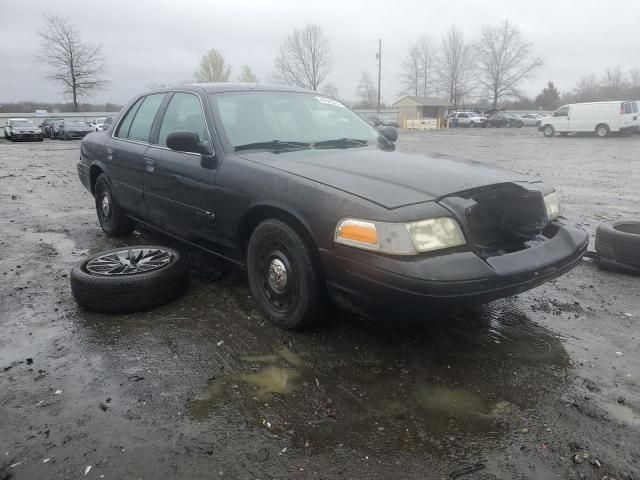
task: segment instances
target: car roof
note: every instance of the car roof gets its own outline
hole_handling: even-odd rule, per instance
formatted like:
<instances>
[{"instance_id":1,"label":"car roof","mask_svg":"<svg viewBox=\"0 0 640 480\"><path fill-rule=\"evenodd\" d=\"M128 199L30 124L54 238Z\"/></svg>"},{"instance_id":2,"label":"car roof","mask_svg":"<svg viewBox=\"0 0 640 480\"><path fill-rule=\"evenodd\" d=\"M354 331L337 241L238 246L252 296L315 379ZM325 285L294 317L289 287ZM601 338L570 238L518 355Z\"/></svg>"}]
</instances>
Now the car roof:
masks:
<instances>
[{"instance_id":1,"label":"car roof","mask_svg":"<svg viewBox=\"0 0 640 480\"><path fill-rule=\"evenodd\" d=\"M195 92L204 90L207 93L239 92L246 91L277 91L288 92L309 93L324 96L326 96L315 91L297 87L278 85L254 83L196 83L190 84L177 85L169 88L158 89L157 91L172 91L176 90L193 91Z\"/></svg>"}]
</instances>

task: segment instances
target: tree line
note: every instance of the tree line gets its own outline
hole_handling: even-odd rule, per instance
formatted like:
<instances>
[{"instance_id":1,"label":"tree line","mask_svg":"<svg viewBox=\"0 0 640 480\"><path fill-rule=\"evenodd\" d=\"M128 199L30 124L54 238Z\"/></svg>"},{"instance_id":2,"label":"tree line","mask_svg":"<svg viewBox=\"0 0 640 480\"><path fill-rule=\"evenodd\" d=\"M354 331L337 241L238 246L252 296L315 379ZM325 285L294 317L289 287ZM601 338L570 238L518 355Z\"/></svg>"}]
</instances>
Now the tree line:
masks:
<instances>
[{"instance_id":1,"label":"tree line","mask_svg":"<svg viewBox=\"0 0 640 480\"><path fill-rule=\"evenodd\" d=\"M523 83L532 78L543 63L543 58L535 54L533 43L527 40L516 25L506 20L496 25L484 25L477 38L467 39L457 27L453 26L437 41L426 35L420 36L408 49L400 64L403 89L397 93L418 96L433 96L446 98L454 107L480 105L493 107L552 109L563 103L617 99L640 98L640 70L636 69L623 73L619 67L607 68L602 76L590 75L581 79L572 91L560 94L553 82L549 82L536 98L527 98L521 91ZM274 59L273 70L267 77L267 82L296 86L325 93L354 107L371 108L376 106L378 94L376 81L368 71L363 71L355 90L356 103L341 97L335 85L327 80L333 65L329 41L319 25L309 24L291 32L280 46ZM84 42L73 25L64 17L46 15L44 25L38 33L42 42L39 57L51 67L48 78L60 85L63 93L71 98L74 112L82 108L79 99L107 86L105 63L101 46ZM191 78L185 82L237 82L256 83L261 81L249 65L243 65L234 77L234 68L219 50L212 48L203 54ZM151 87L165 87L166 85L155 83Z\"/></svg>"}]
</instances>

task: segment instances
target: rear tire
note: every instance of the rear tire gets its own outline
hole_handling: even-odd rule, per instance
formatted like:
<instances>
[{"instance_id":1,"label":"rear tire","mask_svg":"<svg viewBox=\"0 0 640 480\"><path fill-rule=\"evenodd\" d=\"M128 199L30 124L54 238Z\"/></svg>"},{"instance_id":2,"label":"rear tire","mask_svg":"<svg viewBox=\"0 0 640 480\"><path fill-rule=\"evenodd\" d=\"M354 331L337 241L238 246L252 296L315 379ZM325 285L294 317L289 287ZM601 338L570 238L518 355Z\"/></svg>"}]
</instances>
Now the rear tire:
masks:
<instances>
[{"instance_id":1,"label":"rear tire","mask_svg":"<svg viewBox=\"0 0 640 480\"><path fill-rule=\"evenodd\" d=\"M247 262L249 283L258 309L263 316L280 328L291 329L302 329L317 323L321 319L326 303L322 275L314 246L289 224L277 219L267 219L258 225L253 232L248 245Z\"/></svg>"},{"instance_id":2,"label":"rear tire","mask_svg":"<svg viewBox=\"0 0 640 480\"><path fill-rule=\"evenodd\" d=\"M555 130L553 126L551 125L545 125L542 130L545 137L553 137L555 133Z\"/></svg>"},{"instance_id":3,"label":"rear tire","mask_svg":"<svg viewBox=\"0 0 640 480\"><path fill-rule=\"evenodd\" d=\"M608 125L604 124L600 124L596 126L595 133L596 137L601 138L605 138L609 136L610 134L610 129Z\"/></svg>"},{"instance_id":4,"label":"rear tire","mask_svg":"<svg viewBox=\"0 0 640 480\"><path fill-rule=\"evenodd\" d=\"M125 211L121 206L108 178L105 174L100 174L96 182L94 193L95 202L97 215L102 229L108 237L116 237L129 235L135 228L136 223L126 215Z\"/></svg>"}]
</instances>

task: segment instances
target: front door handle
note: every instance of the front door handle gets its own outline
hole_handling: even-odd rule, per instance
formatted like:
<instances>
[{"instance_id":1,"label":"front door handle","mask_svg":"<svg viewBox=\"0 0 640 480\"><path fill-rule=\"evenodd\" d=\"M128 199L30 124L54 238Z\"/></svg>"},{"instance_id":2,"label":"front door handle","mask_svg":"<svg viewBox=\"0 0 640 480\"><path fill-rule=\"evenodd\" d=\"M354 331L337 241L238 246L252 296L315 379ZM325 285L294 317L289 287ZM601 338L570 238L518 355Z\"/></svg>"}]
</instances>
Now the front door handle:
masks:
<instances>
[{"instance_id":1,"label":"front door handle","mask_svg":"<svg viewBox=\"0 0 640 480\"><path fill-rule=\"evenodd\" d=\"M156 162L155 160L151 158L146 157L144 158L145 164L145 170L149 173L153 173L155 169Z\"/></svg>"}]
</instances>

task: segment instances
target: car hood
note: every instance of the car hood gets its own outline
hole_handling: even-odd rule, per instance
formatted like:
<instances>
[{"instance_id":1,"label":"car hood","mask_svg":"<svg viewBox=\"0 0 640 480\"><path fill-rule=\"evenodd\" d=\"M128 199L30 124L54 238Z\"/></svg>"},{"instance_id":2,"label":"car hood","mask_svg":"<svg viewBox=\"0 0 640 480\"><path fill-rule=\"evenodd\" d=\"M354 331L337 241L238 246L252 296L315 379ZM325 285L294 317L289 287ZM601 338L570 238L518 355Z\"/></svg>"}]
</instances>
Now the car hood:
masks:
<instances>
[{"instance_id":1,"label":"car hood","mask_svg":"<svg viewBox=\"0 0 640 480\"><path fill-rule=\"evenodd\" d=\"M493 184L515 182L519 183L536 181L527 176L478 162L437 155L410 154L396 151L388 152L373 148L354 148L342 150L304 150L280 153L264 152L248 153L243 151L242 158L327 185L368 200L389 209L430 201L458 192Z\"/></svg>"},{"instance_id":2,"label":"car hood","mask_svg":"<svg viewBox=\"0 0 640 480\"><path fill-rule=\"evenodd\" d=\"M40 128L36 126L32 126L26 127L22 126L20 127L12 127L12 131L13 130L17 132L30 131L34 131Z\"/></svg>"},{"instance_id":3,"label":"car hood","mask_svg":"<svg viewBox=\"0 0 640 480\"><path fill-rule=\"evenodd\" d=\"M92 128L88 126L67 126L63 128L68 131L92 131Z\"/></svg>"}]
</instances>

